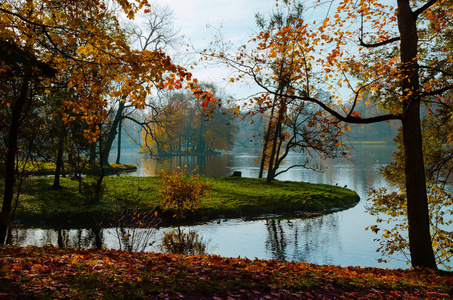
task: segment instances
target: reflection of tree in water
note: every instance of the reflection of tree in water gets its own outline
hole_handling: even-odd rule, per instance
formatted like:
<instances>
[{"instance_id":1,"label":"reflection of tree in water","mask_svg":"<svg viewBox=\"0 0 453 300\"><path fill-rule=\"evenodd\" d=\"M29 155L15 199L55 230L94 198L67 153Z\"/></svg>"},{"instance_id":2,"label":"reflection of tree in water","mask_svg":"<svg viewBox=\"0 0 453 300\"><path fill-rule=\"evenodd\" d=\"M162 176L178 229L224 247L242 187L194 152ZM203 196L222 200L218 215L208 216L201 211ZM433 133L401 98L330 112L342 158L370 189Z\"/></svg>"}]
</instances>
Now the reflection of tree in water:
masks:
<instances>
[{"instance_id":1,"label":"reflection of tree in water","mask_svg":"<svg viewBox=\"0 0 453 300\"><path fill-rule=\"evenodd\" d=\"M285 249L286 251L287 242L285 236L285 231L282 225L282 221L277 219L268 219L265 224L267 229L268 235L266 241L266 248L269 249L272 253L273 258L278 260L285 261L286 257Z\"/></svg>"},{"instance_id":2,"label":"reflection of tree in water","mask_svg":"<svg viewBox=\"0 0 453 300\"><path fill-rule=\"evenodd\" d=\"M103 229L97 227L92 229L92 232L94 236L95 245L96 249L100 249L104 247Z\"/></svg>"},{"instance_id":3,"label":"reflection of tree in water","mask_svg":"<svg viewBox=\"0 0 453 300\"><path fill-rule=\"evenodd\" d=\"M28 244L39 245L53 245L59 247L71 247L87 249L88 248L100 248L104 247L103 229L98 228L84 229L42 229L42 235L36 234L36 229L16 228L12 230L11 243L13 245L23 246Z\"/></svg>"},{"instance_id":4,"label":"reflection of tree in water","mask_svg":"<svg viewBox=\"0 0 453 300\"><path fill-rule=\"evenodd\" d=\"M329 250L339 244L338 231L338 214L331 214L314 218L297 220L297 226L295 226L295 242L294 249L295 251L291 260L306 261L313 261L315 256L317 257L318 261L330 261L329 255Z\"/></svg>"},{"instance_id":5,"label":"reflection of tree in water","mask_svg":"<svg viewBox=\"0 0 453 300\"><path fill-rule=\"evenodd\" d=\"M160 159L154 159L149 157L145 157L140 160L140 166L144 173L143 176L155 176L163 170L172 170L176 167L181 166L186 166L190 171L198 167L198 171L194 173L209 177L224 176L230 176L225 170L229 170L229 162L234 161L234 155L228 153L224 153L221 155L212 154L202 155L187 155L173 156ZM240 162L238 165L242 165Z\"/></svg>"},{"instance_id":6,"label":"reflection of tree in water","mask_svg":"<svg viewBox=\"0 0 453 300\"><path fill-rule=\"evenodd\" d=\"M162 240L160 247L162 251L169 253L175 254L196 255L201 255L206 254L207 243L203 239L197 232L190 230L187 232L182 231L178 228L170 231L165 234Z\"/></svg>"},{"instance_id":7,"label":"reflection of tree in water","mask_svg":"<svg viewBox=\"0 0 453 300\"><path fill-rule=\"evenodd\" d=\"M69 234L68 230L59 229L61 230L57 230L57 246L61 248L66 247L68 246L70 238L69 239Z\"/></svg>"},{"instance_id":8,"label":"reflection of tree in water","mask_svg":"<svg viewBox=\"0 0 453 300\"><path fill-rule=\"evenodd\" d=\"M55 231L50 229L45 229L27 228L14 227L16 228L12 228L10 237L8 237L8 244L13 245L21 246L34 245L40 246L47 245L55 245L56 241L54 237L55 235Z\"/></svg>"},{"instance_id":9,"label":"reflection of tree in water","mask_svg":"<svg viewBox=\"0 0 453 300\"><path fill-rule=\"evenodd\" d=\"M272 257L278 260L287 261L312 261L316 258L317 261L330 261L329 249L339 244L338 231L338 214L331 214L314 218L304 219L282 220L268 219L265 224L268 234L266 242L266 249L272 252Z\"/></svg>"},{"instance_id":10,"label":"reflection of tree in water","mask_svg":"<svg viewBox=\"0 0 453 300\"><path fill-rule=\"evenodd\" d=\"M27 230L22 230L24 229L14 227L11 231L11 234L8 239L8 243L6 244L15 245L23 245L25 244L28 237L28 235Z\"/></svg>"},{"instance_id":11,"label":"reflection of tree in water","mask_svg":"<svg viewBox=\"0 0 453 300\"><path fill-rule=\"evenodd\" d=\"M84 248L82 249L91 248L102 248L104 243L103 233L103 229L97 228L83 229L74 229L70 230L66 229L61 229L57 230L57 247L67 247Z\"/></svg>"}]
</instances>

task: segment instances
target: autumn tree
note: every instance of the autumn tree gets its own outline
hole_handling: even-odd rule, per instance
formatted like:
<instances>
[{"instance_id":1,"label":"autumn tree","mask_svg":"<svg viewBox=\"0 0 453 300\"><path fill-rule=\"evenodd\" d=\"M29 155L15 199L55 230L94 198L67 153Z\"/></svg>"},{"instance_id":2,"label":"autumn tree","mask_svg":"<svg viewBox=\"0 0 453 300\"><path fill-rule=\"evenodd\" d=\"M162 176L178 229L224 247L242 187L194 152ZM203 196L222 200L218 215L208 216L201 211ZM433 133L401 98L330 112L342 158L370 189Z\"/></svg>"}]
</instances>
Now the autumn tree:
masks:
<instances>
[{"instance_id":1,"label":"autumn tree","mask_svg":"<svg viewBox=\"0 0 453 300\"><path fill-rule=\"evenodd\" d=\"M237 131L237 125L235 121L236 116L230 112L232 111L230 104L232 97L228 95L213 83L201 83L197 86L203 90L210 91L216 100L215 104L212 102L204 106L203 102L193 97L193 117L190 123L186 125L186 132L191 131L194 133L192 145L194 146L193 150L199 152L211 152L219 150L223 151L227 151L232 149L235 142L235 138ZM192 131L192 128L196 128L195 132Z\"/></svg>"},{"instance_id":2,"label":"autumn tree","mask_svg":"<svg viewBox=\"0 0 453 300\"><path fill-rule=\"evenodd\" d=\"M196 85L204 90L209 91L216 98L216 103L210 103L206 106L198 99L189 93L166 93L163 97L163 107L154 114L148 115L146 123L150 125L146 127L144 144L149 154L161 156L178 153L198 153L211 152L221 150L231 150L234 144L237 126L228 106L229 97L221 93L219 89L215 85L206 83L201 83Z\"/></svg>"},{"instance_id":3,"label":"autumn tree","mask_svg":"<svg viewBox=\"0 0 453 300\"><path fill-rule=\"evenodd\" d=\"M307 157L315 153L322 156L335 156L339 151L342 144L337 138L342 134L343 130L338 128L337 123L333 123L327 118L314 110L313 105L284 96L291 93L292 78L291 74L298 71L294 57L299 55L299 49L285 46L291 41L280 39L272 34L280 31L284 28L297 27L298 21L303 17L304 8L302 4L296 1L290 5L286 2L286 12L278 10L271 15L268 20L258 14L256 18L259 29L269 34L269 42L275 44L282 51L269 59L264 67L270 70L275 84L269 100L268 94L264 94L265 100L258 99L257 103L261 106L260 113L267 110L269 119L266 130L263 134L264 138L263 151L261 157L260 173L259 177L261 177L265 167L267 167L267 182L271 182L276 176L295 167L309 167L308 157L302 165L293 165L281 171L277 171L290 151L305 153ZM264 50L259 44L258 49ZM319 123L316 118L320 119Z\"/></svg>"},{"instance_id":4,"label":"autumn tree","mask_svg":"<svg viewBox=\"0 0 453 300\"><path fill-rule=\"evenodd\" d=\"M150 155L157 155L161 156L171 153L178 153L182 151L183 135L183 129L190 118L189 113L189 101L185 101L182 93L167 93L168 99L166 100L166 104L162 104L163 107L154 115L154 111L147 115L147 119L146 123L150 125L145 126L145 136L144 145Z\"/></svg>"},{"instance_id":5,"label":"autumn tree","mask_svg":"<svg viewBox=\"0 0 453 300\"><path fill-rule=\"evenodd\" d=\"M240 76L245 74L260 79L256 82L271 94L316 104L321 112L327 112L338 122L364 124L394 120L400 120L404 153L405 191L406 189L409 245L412 266L437 267L433 251L430 231L422 133L420 122L420 106L428 102L433 105L442 106L451 100L444 94L453 88L451 68L452 58L446 45L450 39L452 7L451 1L439 0L416 1L400 0L393 5L375 1L354 1L346 0L339 3L329 1L325 4L314 3L313 8L315 12L322 11L323 19L306 21L302 19L297 20L297 26L286 26L271 35L271 30L263 30L251 40L259 45L260 56L248 65L244 65L248 52L240 51L235 58L235 67L241 71ZM292 70L290 85L285 93L276 92L269 84L276 79L274 75L257 68L258 62L267 61L288 50L293 50L295 66ZM384 114L365 117L355 110L359 101L369 102L363 95L385 107ZM327 102L318 99L318 90L325 87L330 88L332 95ZM227 53L217 53L213 56L227 55ZM288 6L290 1L281 1Z\"/></svg>"},{"instance_id":6,"label":"autumn tree","mask_svg":"<svg viewBox=\"0 0 453 300\"><path fill-rule=\"evenodd\" d=\"M4 69L0 74L0 99L9 99L13 100L14 105L8 102L1 103L0 108L0 178L4 179L3 192L10 198L7 208L13 216L20 200L18 196L24 181L28 176L31 169L38 170L39 166L37 157L46 157L49 153L49 146L47 138L49 131L48 122L42 112L43 97L39 97L36 102L29 99L43 92L40 79L52 76L55 72L51 67L30 56L30 52L25 49L0 39L0 69ZM27 112L29 118L21 119L23 111ZM22 77L28 72L32 75L24 81ZM28 87L32 88L27 94ZM13 194L16 189L16 195Z\"/></svg>"},{"instance_id":7,"label":"autumn tree","mask_svg":"<svg viewBox=\"0 0 453 300\"><path fill-rule=\"evenodd\" d=\"M143 22L139 23L130 21L125 25L124 34L128 41L133 47L142 51L146 50L157 51L165 51L170 50L180 43L178 33L174 28L173 21L175 17L173 11L167 6L161 6L157 4L153 4L146 12L142 12L138 15ZM103 154L104 164L108 166L108 159L112 145L117 136L120 144L121 137L120 132L122 123L125 119L133 122L140 127L147 126L147 123L142 120L134 118L134 114L135 106L123 100L128 96L124 95L113 100L109 112L109 120L105 129L105 144L103 148ZM151 111L159 109L159 103L155 103L155 97L148 97L146 104L146 109ZM119 163L119 157L116 162ZM118 151L121 151L119 146Z\"/></svg>"},{"instance_id":8,"label":"autumn tree","mask_svg":"<svg viewBox=\"0 0 453 300\"><path fill-rule=\"evenodd\" d=\"M289 99L283 97L279 97L278 94L284 94L289 85L287 74L291 73L291 62L286 59L287 55L284 53L279 57L275 57L275 60L271 62L271 68L277 79L278 83L275 88L277 93L270 98L264 94L257 102L260 107L259 112L261 113L268 112L268 115L264 114L268 120L265 131L263 134L263 149L261 155L259 178L262 178L264 170L267 166L267 181L269 182L274 179L277 170L281 162L280 157L282 144L291 136L282 129L282 123L289 118L286 114L288 110L288 105ZM292 10L285 15L279 11L272 14L267 21L262 15L256 14L256 22L260 30L267 30L273 28L280 29L286 26L291 26L295 20L301 17L303 10L303 6L298 2Z\"/></svg>"},{"instance_id":9,"label":"autumn tree","mask_svg":"<svg viewBox=\"0 0 453 300\"><path fill-rule=\"evenodd\" d=\"M430 226L433 243L433 248L437 264L448 270L452 269L450 263L453 256L453 231L447 230L453 223L453 196L447 187L453 171L453 156L452 123L451 114L453 104L449 103L436 109L425 108L425 114L422 120L423 148L426 176ZM398 151L394 153L394 161L382 169L381 173L391 187L393 187L393 191L383 188L370 190L370 204L366 207L369 213L376 216L378 224L367 228L380 235L377 239L380 244L379 251L386 257L398 253L409 259L409 244L405 236L408 227L404 169L404 149L402 145L401 131L395 140L398 146ZM390 222L394 228L387 229L380 224ZM386 258L381 260L388 261Z\"/></svg>"},{"instance_id":10,"label":"autumn tree","mask_svg":"<svg viewBox=\"0 0 453 300\"><path fill-rule=\"evenodd\" d=\"M106 118L107 98L127 96L123 100L139 108L143 108L148 94L155 88L181 88L181 81L188 81L187 87L191 88L191 74L181 67L172 63L171 58L159 50L148 50L140 51L131 49L124 39L116 14L108 9L109 1L76 1L28 0L26 1L3 1L0 7L0 41L7 46L5 55L1 57L0 76L6 80L15 82L10 93L2 94L1 104L11 109L11 121L8 128L5 165L5 186L0 223L0 243L4 243L7 229L10 222L11 205L15 186L15 158L17 151L18 131L29 112L26 108L29 101L38 101L43 95L52 93L61 77L68 78L66 88L78 96L65 99L61 105L72 114L62 114L61 120L66 124L78 118L90 127L82 132L91 143L97 142L103 124ZM118 0L117 3L128 18L133 18L137 11L148 6L146 0L128 1ZM207 102L211 101L210 94L194 88L194 93Z\"/></svg>"},{"instance_id":11,"label":"autumn tree","mask_svg":"<svg viewBox=\"0 0 453 300\"><path fill-rule=\"evenodd\" d=\"M452 28L444 25L452 13L450 1L398 1L396 6L387 6L377 2L363 2L357 6L349 5L339 7L339 14L349 13L351 17L355 14L362 16L359 31L355 33L364 54L357 58L344 56L345 60L339 62L346 66L346 70L354 72L362 72L364 77L360 81L360 86L355 94L357 99L366 92L370 93L373 100L378 101L386 107L391 116L397 116L401 121L404 169L408 224L409 246L412 266L436 267L431 238L428 207L428 195L426 185L427 178L425 174L420 111L420 107L429 103L436 106L442 106L449 102L448 91L452 89L451 75L448 58L449 54L437 45L443 41L438 38L449 33ZM345 22L337 14L329 25L337 27ZM348 34L345 30L339 28L340 34ZM337 45L346 44L345 40L340 41ZM369 55L371 59L358 60ZM342 52L331 52L340 56ZM449 126L445 122L437 125Z\"/></svg>"},{"instance_id":12,"label":"autumn tree","mask_svg":"<svg viewBox=\"0 0 453 300\"><path fill-rule=\"evenodd\" d=\"M232 51L227 43L220 39L216 42L217 48L210 52L205 52L208 57L214 56L228 66L237 71L237 76L230 78L231 83L246 78L250 78L261 88L262 92L247 99L242 106L238 105L235 111L241 110L246 116L251 117L257 114L261 115L265 121L264 131L260 135L263 140L262 149L260 156L260 179L267 171L266 180L270 183L278 175L295 167L316 168L310 162L310 157L314 155L328 156L332 157L343 152L345 148L338 138L348 127L342 128L339 122L328 115L319 112L315 105L298 98L290 97L294 94L305 95L304 91L296 92L293 86L299 84L303 76L309 76L312 72L309 66L311 42L307 40L294 45L292 38L282 39L282 32L302 29L299 21L302 17L304 10L303 5L297 1L291 5L288 1L284 1L285 7L273 12L267 17L257 14L256 20L260 33L251 40L252 50L246 46L240 47L235 55L231 55ZM282 168L285 159L290 152L296 152L303 153L306 158L301 164L297 164ZM276 48L275 52L268 49L271 45Z\"/></svg>"},{"instance_id":13,"label":"autumn tree","mask_svg":"<svg viewBox=\"0 0 453 300\"><path fill-rule=\"evenodd\" d=\"M12 203L14 195L14 190L16 178L16 158L20 146L19 141L21 138L21 128L25 125L22 116L31 106L30 99L43 91L41 84L41 80L55 75L55 70L47 64L40 61L33 55L29 49L17 45L7 40L0 39L2 45L1 68L2 71L0 76L2 83L2 114L4 114L4 118L2 118L2 132L4 129L4 143L2 143L4 156L2 165L4 168L4 198L0 223L0 243L4 243L9 221L9 215L12 210Z\"/></svg>"}]
</instances>

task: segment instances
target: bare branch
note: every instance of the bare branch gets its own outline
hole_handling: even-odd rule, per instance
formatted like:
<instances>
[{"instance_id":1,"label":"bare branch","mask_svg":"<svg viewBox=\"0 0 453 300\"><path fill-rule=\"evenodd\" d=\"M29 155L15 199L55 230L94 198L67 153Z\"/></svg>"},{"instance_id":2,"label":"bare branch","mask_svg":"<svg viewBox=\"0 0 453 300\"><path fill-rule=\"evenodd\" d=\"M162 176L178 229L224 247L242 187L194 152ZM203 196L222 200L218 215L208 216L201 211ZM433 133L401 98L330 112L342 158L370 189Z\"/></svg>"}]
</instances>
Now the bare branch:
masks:
<instances>
[{"instance_id":1,"label":"bare branch","mask_svg":"<svg viewBox=\"0 0 453 300\"><path fill-rule=\"evenodd\" d=\"M417 18L418 16L429 8L437 2L439 0L431 0L426 3L426 4L419 8L415 11L414 12L414 17L416 17Z\"/></svg>"},{"instance_id":2,"label":"bare branch","mask_svg":"<svg viewBox=\"0 0 453 300\"><path fill-rule=\"evenodd\" d=\"M359 39L360 43L360 47L361 46L368 48L374 48L386 45L400 40L400 37L396 37L377 43L369 44L365 43L361 37Z\"/></svg>"},{"instance_id":3,"label":"bare branch","mask_svg":"<svg viewBox=\"0 0 453 300\"><path fill-rule=\"evenodd\" d=\"M319 100L311 97L307 97L277 93L273 91L266 86L260 82L254 77L257 84L262 88L268 93L282 97L314 103L321 107L324 110L336 118L340 121L355 124L367 124L380 122L384 121L395 120L402 120L402 114L393 114L381 115L367 118L363 118L354 116L350 113L346 116L342 115L338 112L331 108L326 104Z\"/></svg>"},{"instance_id":4,"label":"bare branch","mask_svg":"<svg viewBox=\"0 0 453 300\"><path fill-rule=\"evenodd\" d=\"M453 85L449 85L449 86L444 87L440 89L435 90L428 92L422 93L422 96L434 96L444 94L442 93L446 92L450 90L453 90Z\"/></svg>"},{"instance_id":5,"label":"bare branch","mask_svg":"<svg viewBox=\"0 0 453 300\"><path fill-rule=\"evenodd\" d=\"M341 114L334 110L324 103L318 100L313 98L309 98L305 99L297 96L293 96L301 100L308 101L316 104L340 121L355 124L367 124L380 122L384 121L395 120L401 120L402 116L399 114L392 114L382 115L366 118L357 117L350 114L346 116L341 115Z\"/></svg>"},{"instance_id":6,"label":"bare branch","mask_svg":"<svg viewBox=\"0 0 453 300\"><path fill-rule=\"evenodd\" d=\"M451 76L453 77L453 73L450 73L443 70L442 69L430 66L424 66L422 65L418 67L421 69L426 69L435 71L440 73L444 75Z\"/></svg>"}]
</instances>

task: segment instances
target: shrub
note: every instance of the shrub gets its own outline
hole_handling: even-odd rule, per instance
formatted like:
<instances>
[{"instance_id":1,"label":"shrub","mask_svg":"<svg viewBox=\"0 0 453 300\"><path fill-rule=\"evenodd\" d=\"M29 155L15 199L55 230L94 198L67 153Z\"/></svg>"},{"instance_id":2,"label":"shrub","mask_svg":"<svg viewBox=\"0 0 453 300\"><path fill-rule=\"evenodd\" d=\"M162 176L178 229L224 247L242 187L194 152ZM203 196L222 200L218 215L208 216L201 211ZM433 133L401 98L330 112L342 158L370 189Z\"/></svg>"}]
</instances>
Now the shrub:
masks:
<instances>
[{"instance_id":1,"label":"shrub","mask_svg":"<svg viewBox=\"0 0 453 300\"><path fill-rule=\"evenodd\" d=\"M165 211L170 210L175 212L173 216L179 220L184 218L184 212L187 210L194 211L201 207L201 197L209 195L211 182L206 180L202 180L200 175L190 175L198 169L196 169L189 173L186 167L182 169L178 167L176 170L171 171L164 171L159 174L159 178L163 183L163 187L159 192L162 199L162 210Z\"/></svg>"}]
</instances>

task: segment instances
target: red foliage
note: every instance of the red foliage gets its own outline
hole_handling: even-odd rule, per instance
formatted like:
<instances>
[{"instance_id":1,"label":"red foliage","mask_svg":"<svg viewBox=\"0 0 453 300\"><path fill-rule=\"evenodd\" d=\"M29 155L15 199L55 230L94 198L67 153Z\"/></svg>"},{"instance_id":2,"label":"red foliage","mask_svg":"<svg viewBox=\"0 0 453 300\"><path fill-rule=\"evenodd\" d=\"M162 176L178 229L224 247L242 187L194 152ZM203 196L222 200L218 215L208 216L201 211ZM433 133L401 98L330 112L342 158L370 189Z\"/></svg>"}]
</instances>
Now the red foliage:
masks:
<instances>
[{"instance_id":1,"label":"red foliage","mask_svg":"<svg viewBox=\"0 0 453 300\"><path fill-rule=\"evenodd\" d=\"M0 296L8 299L25 298L66 298L70 299L91 298L111 298L127 295L131 298L160 299L333 299L451 299L453 295L453 274L420 269L412 270L391 270L374 268L344 267L293 262L289 263L272 260L255 260L221 257L216 255L202 256L190 256L155 253L134 253L111 250L81 250L69 248L61 249L53 247L21 247L5 246L0 248Z\"/></svg>"}]
</instances>

